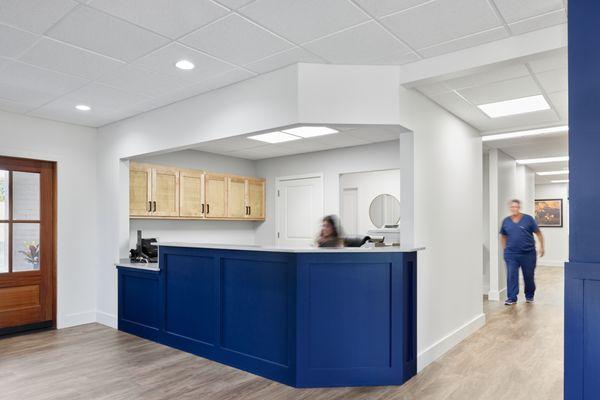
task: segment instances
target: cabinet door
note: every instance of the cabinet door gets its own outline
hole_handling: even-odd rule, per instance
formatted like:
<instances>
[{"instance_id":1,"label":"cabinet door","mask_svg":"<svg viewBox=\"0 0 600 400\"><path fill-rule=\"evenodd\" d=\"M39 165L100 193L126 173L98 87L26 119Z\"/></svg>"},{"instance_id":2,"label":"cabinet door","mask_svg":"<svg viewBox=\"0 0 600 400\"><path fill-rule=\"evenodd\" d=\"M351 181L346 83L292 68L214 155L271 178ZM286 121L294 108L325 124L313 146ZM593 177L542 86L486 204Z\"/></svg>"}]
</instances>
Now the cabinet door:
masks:
<instances>
[{"instance_id":1,"label":"cabinet door","mask_svg":"<svg viewBox=\"0 0 600 400\"><path fill-rule=\"evenodd\" d=\"M180 211L179 215L182 217L193 217L200 218L204 216L204 175L201 171L187 170L180 170Z\"/></svg>"},{"instance_id":2,"label":"cabinet door","mask_svg":"<svg viewBox=\"0 0 600 400\"><path fill-rule=\"evenodd\" d=\"M207 174L205 177L205 218L226 218L226 203L227 183L225 175Z\"/></svg>"},{"instance_id":3,"label":"cabinet door","mask_svg":"<svg viewBox=\"0 0 600 400\"><path fill-rule=\"evenodd\" d=\"M246 181L244 178L234 177L228 177L227 208L227 216L230 218L245 218L247 215L246 192Z\"/></svg>"},{"instance_id":4,"label":"cabinet door","mask_svg":"<svg viewBox=\"0 0 600 400\"><path fill-rule=\"evenodd\" d=\"M154 167L152 175L152 203L153 207L151 215L156 216L179 216L179 171L176 169L165 167Z\"/></svg>"},{"instance_id":5,"label":"cabinet door","mask_svg":"<svg viewBox=\"0 0 600 400\"><path fill-rule=\"evenodd\" d=\"M265 219L265 180L259 180L249 179L247 182L248 214L247 218L256 219Z\"/></svg>"},{"instance_id":6,"label":"cabinet door","mask_svg":"<svg viewBox=\"0 0 600 400\"><path fill-rule=\"evenodd\" d=\"M151 189L152 171L151 167L143 164L130 163L129 203L131 216L146 216L151 214Z\"/></svg>"}]
</instances>

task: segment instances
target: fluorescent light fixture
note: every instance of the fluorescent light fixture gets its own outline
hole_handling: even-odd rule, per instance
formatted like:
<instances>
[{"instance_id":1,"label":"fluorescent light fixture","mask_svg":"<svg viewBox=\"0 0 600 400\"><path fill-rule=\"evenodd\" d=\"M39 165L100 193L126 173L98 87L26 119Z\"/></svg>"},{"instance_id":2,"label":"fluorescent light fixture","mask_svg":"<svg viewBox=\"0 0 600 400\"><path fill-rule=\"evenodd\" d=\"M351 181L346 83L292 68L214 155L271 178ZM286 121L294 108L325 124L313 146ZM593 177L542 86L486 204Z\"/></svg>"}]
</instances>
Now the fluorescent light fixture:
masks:
<instances>
[{"instance_id":1,"label":"fluorescent light fixture","mask_svg":"<svg viewBox=\"0 0 600 400\"><path fill-rule=\"evenodd\" d=\"M302 139L300 137L281 132L277 131L273 131L275 132L270 132L247 137L253 140L260 141L273 144L285 142Z\"/></svg>"},{"instance_id":2,"label":"fluorescent light fixture","mask_svg":"<svg viewBox=\"0 0 600 400\"><path fill-rule=\"evenodd\" d=\"M175 63L175 66L180 69L185 70L191 70L195 68L195 66L191 61L183 59Z\"/></svg>"},{"instance_id":3,"label":"fluorescent light fixture","mask_svg":"<svg viewBox=\"0 0 600 400\"><path fill-rule=\"evenodd\" d=\"M556 162L561 162L568 161L570 157L566 156L561 156L557 157L538 158L534 159L527 159L517 160L517 163L526 165L529 164L547 163Z\"/></svg>"},{"instance_id":4,"label":"fluorescent light fixture","mask_svg":"<svg viewBox=\"0 0 600 400\"><path fill-rule=\"evenodd\" d=\"M551 183L567 183L570 181L567 179L565 180L552 180Z\"/></svg>"},{"instance_id":5,"label":"fluorescent light fixture","mask_svg":"<svg viewBox=\"0 0 600 400\"><path fill-rule=\"evenodd\" d=\"M535 95L537 96L532 96L504 101L480 105L477 107L482 110L485 114L491 118L496 118L513 115L521 114L550 109L550 106L543 95Z\"/></svg>"},{"instance_id":6,"label":"fluorescent light fixture","mask_svg":"<svg viewBox=\"0 0 600 400\"><path fill-rule=\"evenodd\" d=\"M537 175L544 176L558 175L569 174L569 171L567 170L562 170L560 171L549 171L537 172Z\"/></svg>"},{"instance_id":7,"label":"fluorescent light fixture","mask_svg":"<svg viewBox=\"0 0 600 400\"><path fill-rule=\"evenodd\" d=\"M337 133L340 131L327 127L323 126L302 126L297 128L286 129L282 130L282 132L290 134L304 138L308 138L325 135Z\"/></svg>"},{"instance_id":8,"label":"fluorescent light fixture","mask_svg":"<svg viewBox=\"0 0 600 400\"><path fill-rule=\"evenodd\" d=\"M536 129L504 133L489 135L482 136L482 142L501 140L517 138L531 136L548 134L557 133L568 132L569 126L558 126L555 127Z\"/></svg>"},{"instance_id":9,"label":"fluorescent light fixture","mask_svg":"<svg viewBox=\"0 0 600 400\"><path fill-rule=\"evenodd\" d=\"M78 105L76 105L75 108L80 111L90 111L91 109L91 107L86 105L80 104Z\"/></svg>"}]
</instances>

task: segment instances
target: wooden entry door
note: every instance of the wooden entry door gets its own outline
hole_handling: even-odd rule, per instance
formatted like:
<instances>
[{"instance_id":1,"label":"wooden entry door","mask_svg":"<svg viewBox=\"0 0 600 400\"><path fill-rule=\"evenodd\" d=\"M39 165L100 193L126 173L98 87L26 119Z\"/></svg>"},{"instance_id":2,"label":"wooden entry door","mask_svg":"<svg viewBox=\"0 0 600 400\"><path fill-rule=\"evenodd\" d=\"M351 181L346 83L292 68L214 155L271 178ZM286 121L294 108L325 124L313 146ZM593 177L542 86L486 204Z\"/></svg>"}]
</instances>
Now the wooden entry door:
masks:
<instances>
[{"instance_id":1,"label":"wooden entry door","mask_svg":"<svg viewBox=\"0 0 600 400\"><path fill-rule=\"evenodd\" d=\"M51 327L55 325L55 164L51 162L3 157L0 156L0 334L31 328Z\"/></svg>"}]
</instances>

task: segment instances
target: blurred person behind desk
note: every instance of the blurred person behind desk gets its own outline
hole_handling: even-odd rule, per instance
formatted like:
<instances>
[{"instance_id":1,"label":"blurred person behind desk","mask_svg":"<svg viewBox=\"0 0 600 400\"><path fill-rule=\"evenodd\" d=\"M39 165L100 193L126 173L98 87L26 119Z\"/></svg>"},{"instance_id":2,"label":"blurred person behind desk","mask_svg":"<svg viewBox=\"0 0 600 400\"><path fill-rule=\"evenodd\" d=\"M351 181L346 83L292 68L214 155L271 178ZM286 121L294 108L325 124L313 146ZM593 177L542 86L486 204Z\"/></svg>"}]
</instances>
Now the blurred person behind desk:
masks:
<instances>
[{"instance_id":1,"label":"blurred person behind desk","mask_svg":"<svg viewBox=\"0 0 600 400\"><path fill-rule=\"evenodd\" d=\"M343 236L339 222L337 216L333 215L328 215L323 218L319 235L316 241L317 247L343 247Z\"/></svg>"}]
</instances>

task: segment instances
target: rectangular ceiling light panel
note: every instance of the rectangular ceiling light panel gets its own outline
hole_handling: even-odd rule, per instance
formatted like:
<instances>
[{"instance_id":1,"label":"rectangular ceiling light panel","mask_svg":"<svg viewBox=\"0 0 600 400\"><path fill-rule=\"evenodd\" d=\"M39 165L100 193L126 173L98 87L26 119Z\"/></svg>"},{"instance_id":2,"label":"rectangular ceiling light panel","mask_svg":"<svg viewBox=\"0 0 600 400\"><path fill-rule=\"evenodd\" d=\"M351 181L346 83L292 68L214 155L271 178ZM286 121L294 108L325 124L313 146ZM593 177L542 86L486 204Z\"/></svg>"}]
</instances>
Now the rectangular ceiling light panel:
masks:
<instances>
[{"instance_id":1,"label":"rectangular ceiling light panel","mask_svg":"<svg viewBox=\"0 0 600 400\"><path fill-rule=\"evenodd\" d=\"M549 171L537 172L537 175L544 176L560 175L569 174L569 171L567 170L562 170L560 171Z\"/></svg>"},{"instance_id":2,"label":"rectangular ceiling light panel","mask_svg":"<svg viewBox=\"0 0 600 400\"><path fill-rule=\"evenodd\" d=\"M247 138L254 140L273 144L286 142L300 139L300 137L281 132L277 131L251 136Z\"/></svg>"},{"instance_id":3,"label":"rectangular ceiling light panel","mask_svg":"<svg viewBox=\"0 0 600 400\"><path fill-rule=\"evenodd\" d=\"M568 132L569 126L559 126L555 127L536 129L496 134L482 136L482 141L484 142L517 138L539 135Z\"/></svg>"},{"instance_id":4,"label":"rectangular ceiling light panel","mask_svg":"<svg viewBox=\"0 0 600 400\"><path fill-rule=\"evenodd\" d=\"M531 164L547 163L556 162L561 162L568 161L570 157L566 156L560 156L558 157L549 157L543 158L529 159L525 159L517 160L517 163L524 165Z\"/></svg>"},{"instance_id":5,"label":"rectangular ceiling light panel","mask_svg":"<svg viewBox=\"0 0 600 400\"><path fill-rule=\"evenodd\" d=\"M282 130L282 132L290 134L304 138L309 138L337 133L340 132L335 129L323 126L302 126L297 128L286 129Z\"/></svg>"},{"instance_id":6,"label":"rectangular ceiling light panel","mask_svg":"<svg viewBox=\"0 0 600 400\"><path fill-rule=\"evenodd\" d=\"M537 96L532 96L504 101L479 105L478 106L485 114L491 118L496 118L513 115L521 114L550 109L550 106L543 95L535 95Z\"/></svg>"}]
</instances>

